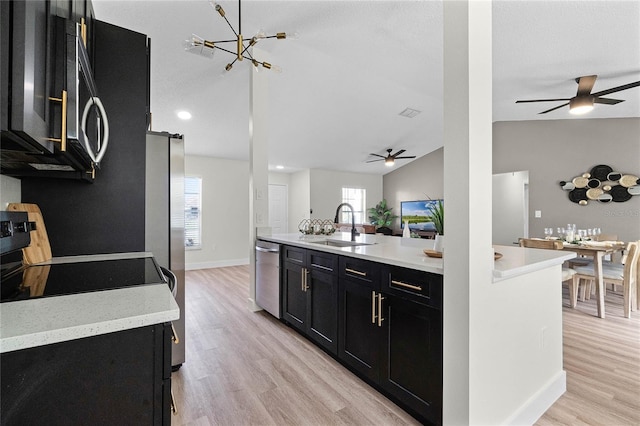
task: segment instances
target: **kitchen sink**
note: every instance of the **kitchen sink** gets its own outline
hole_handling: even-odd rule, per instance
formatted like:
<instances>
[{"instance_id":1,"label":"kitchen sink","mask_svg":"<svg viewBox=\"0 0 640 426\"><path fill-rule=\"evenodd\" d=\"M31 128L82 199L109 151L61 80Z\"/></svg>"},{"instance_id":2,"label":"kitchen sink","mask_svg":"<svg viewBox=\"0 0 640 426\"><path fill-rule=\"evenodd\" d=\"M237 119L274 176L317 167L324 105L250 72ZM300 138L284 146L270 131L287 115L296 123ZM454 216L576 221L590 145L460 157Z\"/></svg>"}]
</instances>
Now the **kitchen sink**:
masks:
<instances>
[{"instance_id":1,"label":"kitchen sink","mask_svg":"<svg viewBox=\"0 0 640 426\"><path fill-rule=\"evenodd\" d=\"M325 240L309 241L310 243L338 247L348 247L368 245L372 245L374 243L369 243L353 241L337 240L332 240L328 239L330 240Z\"/></svg>"}]
</instances>

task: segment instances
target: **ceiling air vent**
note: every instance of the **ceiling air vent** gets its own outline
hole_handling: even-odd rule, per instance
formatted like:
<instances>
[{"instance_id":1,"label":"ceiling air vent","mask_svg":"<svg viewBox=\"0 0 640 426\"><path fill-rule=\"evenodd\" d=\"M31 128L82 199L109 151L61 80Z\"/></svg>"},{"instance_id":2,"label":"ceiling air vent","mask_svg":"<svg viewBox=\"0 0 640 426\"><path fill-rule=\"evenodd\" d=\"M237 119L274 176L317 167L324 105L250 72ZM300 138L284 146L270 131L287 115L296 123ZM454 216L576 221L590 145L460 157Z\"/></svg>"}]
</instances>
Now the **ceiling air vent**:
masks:
<instances>
[{"instance_id":1,"label":"ceiling air vent","mask_svg":"<svg viewBox=\"0 0 640 426\"><path fill-rule=\"evenodd\" d=\"M401 116L407 117L408 118L412 118L419 114L421 111L416 110L411 108L407 108L398 114Z\"/></svg>"}]
</instances>

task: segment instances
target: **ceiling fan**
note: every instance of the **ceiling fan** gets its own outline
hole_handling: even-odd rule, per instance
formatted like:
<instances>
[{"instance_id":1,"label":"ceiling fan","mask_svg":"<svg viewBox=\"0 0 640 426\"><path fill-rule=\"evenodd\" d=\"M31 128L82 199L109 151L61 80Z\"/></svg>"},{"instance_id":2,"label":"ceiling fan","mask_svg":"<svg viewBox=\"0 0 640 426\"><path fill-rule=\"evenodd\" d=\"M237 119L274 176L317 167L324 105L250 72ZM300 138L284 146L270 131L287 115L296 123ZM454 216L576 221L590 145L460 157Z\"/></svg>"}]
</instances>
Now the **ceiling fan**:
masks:
<instances>
[{"instance_id":1,"label":"ceiling fan","mask_svg":"<svg viewBox=\"0 0 640 426\"><path fill-rule=\"evenodd\" d=\"M530 100L519 100L515 102L517 103L569 101L553 108L541 112L538 114L544 114L569 105L571 114L583 114L593 109L594 103L613 105L624 101L619 99L603 98L602 96L640 86L640 81L630 83L594 93L590 93L598 76L596 75L577 77L575 80L578 84L577 95L571 98L546 99Z\"/></svg>"},{"instance_id":2,"label":"ceiling fan","mask_svg":"<svg viewBox=\"0 0 640 426\"><path fill-rule=\"evenodd\" d=\"M385 156L373 153L369 154L373 156L380 157L380 159L376 159L367 161L367 163L379 161L384 161L386 166L390 167L393 166L396 159L412 159L417 157L415 156L399 156L407 150L402 149L395 153L391 155L392 149L387 149L387 155Z\"/></svg>"}]
</instances>

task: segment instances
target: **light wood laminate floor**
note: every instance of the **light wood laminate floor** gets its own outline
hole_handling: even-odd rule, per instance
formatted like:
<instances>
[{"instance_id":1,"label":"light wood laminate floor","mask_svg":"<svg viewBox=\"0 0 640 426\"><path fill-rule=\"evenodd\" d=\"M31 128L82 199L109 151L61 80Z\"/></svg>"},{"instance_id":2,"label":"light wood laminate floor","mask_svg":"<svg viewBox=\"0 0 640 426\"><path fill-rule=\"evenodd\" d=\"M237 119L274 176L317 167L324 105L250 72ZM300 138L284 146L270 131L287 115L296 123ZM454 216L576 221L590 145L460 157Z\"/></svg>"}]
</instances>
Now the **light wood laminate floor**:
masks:
<instances>
[{"instance_id":1,"label":"light wood laminate floor","mask_svg":"<svg viewBox=\"0 0 640 426\"><path fill-rule=\"evenodd\" d=\"M174 425L395 425L418 424L414 419L390 401L367 385L321 350L265 312L251 313L248 308L248 266L238 266L186 272L186 364L172 376L173 391L178 405L178 412L172 419ZM568 308L568 295L565 290L563 311L564 333L564 367L567 372L567 391L536 424L541 425L640 425L640 312L634 312L630 320L622 317L621 296L609 293L606 300L607 319L595 318L595 301L580 302L577 309Z\"/></svg>"}]
</instances>

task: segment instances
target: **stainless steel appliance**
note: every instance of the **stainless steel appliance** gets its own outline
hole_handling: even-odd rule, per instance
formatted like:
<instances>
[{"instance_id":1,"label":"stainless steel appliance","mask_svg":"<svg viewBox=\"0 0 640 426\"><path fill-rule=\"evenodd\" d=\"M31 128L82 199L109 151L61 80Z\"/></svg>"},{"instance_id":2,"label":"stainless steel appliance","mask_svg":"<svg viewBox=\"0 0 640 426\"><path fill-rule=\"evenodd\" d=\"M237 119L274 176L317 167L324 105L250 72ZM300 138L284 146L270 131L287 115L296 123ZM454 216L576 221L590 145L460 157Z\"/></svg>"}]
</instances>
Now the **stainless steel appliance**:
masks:
<instances>
[{"instance_id":1,"label":"stainless steel appliance","mask_svg":"<svg viewBox=\"0 0 640 426\"><path fill-rule=\"evenodd\" d=\"M280 287L280 270L279 266L280 260L280 245L275 243L260 240L256 240L256 249L256 303L268 312L277 318L281 318Z\"/></svg>"},{"instance_id":2,"label":"stainless steel appliance","mask_svg":"<svg viewBox=\"0 0 640 426\"><path fill-rule=\"evenodd\" d=\"M177 370L185 361L185 284L184 213L184 136L165 132L148 132L146 141L145 218L145 250L153 253L159 265L171 271L175 277L175 298L180 308L180 319L172 323L178 338L178 342L172 346L172 366Z\"/></svg>"},{"instance_id":3,"label":"stainless steel appliance","mask_svg":"<svg viewBox=\"0 0 640 426\"><path fill-rule=\"evenodd\" d=\"M9 91L1 95L2 111L1 117L0 145L2 153L1 172L11 176L40 176L79 179L92 183L108 144L109 127L106 113L97 92L89 57L82 34L86 34L86 27L78 23L50 15L45 2L12 2L15 6L2 11L10 14L12 42L2 46L3 58L12 53L11 72L14 82ZM9 81L3 78L3 88Z\"/></svg>"}]
</instances>

